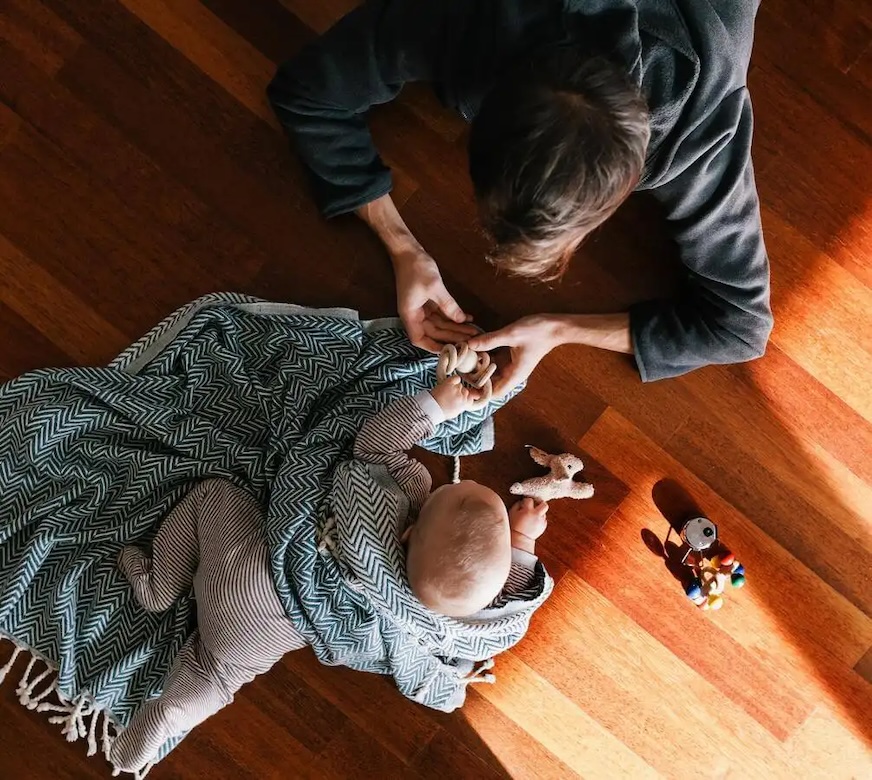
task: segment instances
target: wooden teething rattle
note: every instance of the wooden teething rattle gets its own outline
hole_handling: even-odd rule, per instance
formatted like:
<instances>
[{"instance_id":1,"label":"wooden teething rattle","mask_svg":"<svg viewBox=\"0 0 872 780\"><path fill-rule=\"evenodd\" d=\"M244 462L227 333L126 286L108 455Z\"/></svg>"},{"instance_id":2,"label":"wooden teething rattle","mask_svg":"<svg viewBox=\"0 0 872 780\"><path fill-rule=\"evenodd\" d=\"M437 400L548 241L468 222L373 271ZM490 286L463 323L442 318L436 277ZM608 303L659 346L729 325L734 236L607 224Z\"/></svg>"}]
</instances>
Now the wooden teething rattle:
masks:
<instances>
[{"instance_id":1,"label":"wooden teething rattle","mask_svg":"<svg viewBox=\"0 0 872 780\"><path fill-rule=\"evenodd\" d=\"M472 405L472 409L479 409L483 407L492 399L493 391L491 379L497 368L492 362L488 353L484 352L479 353L473 350L465 343L456 345L446 344L440 354L437 365L437 381L442 384L449 376L458 375L464 383L481 390L481 395Z\"/></svg>"}]
</instances>

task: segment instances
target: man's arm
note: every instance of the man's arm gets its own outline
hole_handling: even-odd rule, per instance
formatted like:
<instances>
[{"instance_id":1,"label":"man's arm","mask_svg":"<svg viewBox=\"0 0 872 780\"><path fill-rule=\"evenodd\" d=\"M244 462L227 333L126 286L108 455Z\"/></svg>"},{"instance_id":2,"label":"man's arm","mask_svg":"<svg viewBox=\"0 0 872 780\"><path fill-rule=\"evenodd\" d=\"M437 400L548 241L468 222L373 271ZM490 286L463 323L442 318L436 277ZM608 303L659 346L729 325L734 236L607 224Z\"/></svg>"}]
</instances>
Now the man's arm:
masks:
<instances>
[{"instance_id":1,"label":"man's arm","mask_svg":"<svg viewBox=\"0 0 872 780\"><path fill-rule=\"evenodd\" d=\"M376 150L367 125L367 113L372 106L393 100L407 81L434 81L452 31L451 20L455 0L370 0L348 14L316 41L305 47L297 56L280 66L268 89L268 96L278 118L293 141L297 152L311 175L315 199L326 217L351 212L392 190L391 176Z\"/></svg>"},{"instance_id":2,"label":"man's arm","mask_svg":"<svg viewBox=\"0 0 872 780\"><path fill-rule=\"evenodd\" d=\"M576 344L634 354L644 382L681 375L702 366L746 361L762 356L773 324L769 303L769 267L762 236L758 202L750 155L752 116L747 92L743 89L731 94L685 138L675 155L673 168L680 168L669 182L651 191L664 206L688 273L682 296L672 301L649 301L634 305L628 313L587 315L545 314L526 317L497 331L472 338L468 344L478 351L510 346L511 362L498 373L493 388L498 397L529 377L541 359L557 345Z\"/></svg>"},{"instance_id":3,"label":"man's arm","mask_svg":"<svg viewBox=\"0 0 872 780\"><path fill-rule=\"evenodd\" d=\"M704 365L742 362L762 356L773 324L769 301L769 266L762 235L758 200L751 161L752 113L748 91L743 87L727 96L681 143L674 156L672 167L677 172L668 182L653 189L651 194L664 206L684 264L689 272L683 294L676 302L649 301L631 307L630 326L637 365L644 381L677 376Z\"/></svg>"}]
</instances>

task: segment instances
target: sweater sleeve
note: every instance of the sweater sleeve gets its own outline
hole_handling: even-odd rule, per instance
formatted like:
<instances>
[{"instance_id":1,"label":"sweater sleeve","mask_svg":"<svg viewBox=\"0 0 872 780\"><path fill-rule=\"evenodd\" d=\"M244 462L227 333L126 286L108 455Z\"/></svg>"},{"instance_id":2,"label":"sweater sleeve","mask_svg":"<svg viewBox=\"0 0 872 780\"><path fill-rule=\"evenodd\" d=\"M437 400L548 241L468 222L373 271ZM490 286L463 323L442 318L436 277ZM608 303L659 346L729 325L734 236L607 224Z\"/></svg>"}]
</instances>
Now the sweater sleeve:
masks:
<instances>
[{"instance_id":1,"label":"sweater sleeve","mask_svg":"<svg viewBox=\"0 0 872 780\"><path fill-rule=\"evenodd\" d=\"M748 92L744 87L730 94L681 141L673 159L674 176L651 192L664 207L687 272L683 292L675 302L648 301L631 308L631 329L637 363L643 382L677 376L706 365L743 362L762 356L773 325L769 302L769 266L763 240L758 201L751 160L752 114Z\"/></svg>"},{"instance_id":2,"label":"sweater sleeve","mask_svg":"<svg viewBox=\"0 0 872 780\"><path fill-rule=\"evenodd\" d=\"M363 424L354 444L354 456L357 460L385 467L391 476L410 499L412 512L417 512L429 495L432 484L430 473L420 462L408 455L407 451L423 439L428 437L444 419L442 409L429 392L422 392L416 396L399 398Z\"/></svg>"},{"instance_id":3,"label":"sweater sleeve","mask_svg":"<svg viewBox=\"0 0 872 780\"><path fill-rule=\"evenodd\" d=\"M406 82L435 80L446 37L451 34L450 17L457 12L457 0L367 0L291 60L281 65L267 90L273 108L309 172L317 204L326 218L349 212L391 191L392 176L376 150L366 121L370 107L393 100Z\"/></svg>"},{"instance_id":4,"label":"sweater sleeve","mask_svg":"<svg viewBox=\"0 0 872 780\"><path fill-rule=\"evenodd\" d=\"M533 601L541 595L545 579L545 572L536 556L527 552L513 548L511 569L506 582L502 590L486 609L499 609L514 601Z\"/></svg>"}]
</instances>

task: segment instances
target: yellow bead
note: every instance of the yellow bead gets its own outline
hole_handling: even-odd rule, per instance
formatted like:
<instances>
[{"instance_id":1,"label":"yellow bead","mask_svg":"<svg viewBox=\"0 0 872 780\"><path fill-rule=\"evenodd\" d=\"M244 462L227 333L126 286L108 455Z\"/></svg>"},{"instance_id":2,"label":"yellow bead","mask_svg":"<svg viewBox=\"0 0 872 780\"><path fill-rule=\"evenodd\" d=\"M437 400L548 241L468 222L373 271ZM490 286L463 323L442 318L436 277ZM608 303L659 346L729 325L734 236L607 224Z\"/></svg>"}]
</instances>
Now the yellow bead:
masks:
<instances>
[{"instance_id":1,"label":"yellow bead","mask_svg":"<svg viewBox=\"0 0 872 780\"><path fill-rule=\"evenodd\" d=\"M708 607L712 610L717 610L722 608L724 602L722 596L718 595L713 595L709 597L708 603Z\"/></svg>"}]
</instances>

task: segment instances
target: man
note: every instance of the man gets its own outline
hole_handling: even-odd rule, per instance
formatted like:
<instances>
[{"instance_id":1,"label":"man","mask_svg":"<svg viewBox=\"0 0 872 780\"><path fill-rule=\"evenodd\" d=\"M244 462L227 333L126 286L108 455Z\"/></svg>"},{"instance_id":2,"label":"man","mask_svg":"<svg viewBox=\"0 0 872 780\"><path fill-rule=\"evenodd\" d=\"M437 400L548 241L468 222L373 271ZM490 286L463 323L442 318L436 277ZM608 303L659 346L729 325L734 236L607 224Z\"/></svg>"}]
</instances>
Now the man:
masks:
<instances>
[{"instance_id":1,"label":"man","mask_svg":"<svg viewBox=\"0 0 872 780\"><path fill-rule=\"evenodd\" d=\"M483 223L496 245L490 259L498 267L532 279L558 278L583 239L609 216L633 190L647 190L663 205L687 273L678 300L641 302L628 311L605 315L538 315L469 341L476 350L511 347L512 358L495 387L500 394L526 379L544 355L559 344L576 343L634 354L643 381L676 376L708 364L746 361L763 355L770 331L769 274L750 155L752 116L746 82L757 0L369 0L279 70L267 93L311 176L315 196L326 217L353 211L371 226L385 244L395 267L399 312L414 344L430 350L473 335L468 318L445 288L436 264L410 233L390 198L391 177L374 147L365 119L370 106L392 100L407 81L429 81L443 101L472 123L469 149L470 171Z\"/></svg>"}]
</instances>

